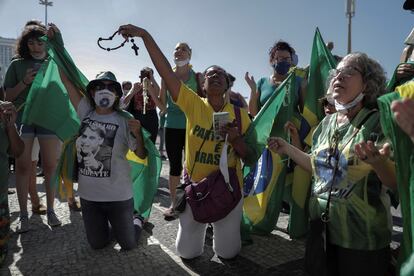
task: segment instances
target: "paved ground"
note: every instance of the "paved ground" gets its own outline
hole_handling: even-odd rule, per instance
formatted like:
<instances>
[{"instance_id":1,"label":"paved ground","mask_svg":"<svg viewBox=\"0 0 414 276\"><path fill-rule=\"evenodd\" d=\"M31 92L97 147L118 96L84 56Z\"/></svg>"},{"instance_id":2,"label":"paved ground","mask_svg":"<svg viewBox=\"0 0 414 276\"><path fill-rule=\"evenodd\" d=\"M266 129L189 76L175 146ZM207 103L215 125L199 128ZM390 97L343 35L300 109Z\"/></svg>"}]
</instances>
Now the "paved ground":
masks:
<instances>
[{"instance_id":1,"label":"paved ground","mask_svg":"<svg viewBox=\"0 0 414 276\"><path fill-rule=\"evenodd\" d=\"M9 196L11 216L11 229L12 233L9 248L9 254L5 265L0 271L0 275L134 275L305 275L302 269L304 250L304 242L290 239L284 232L286 228L288 216L284 215L280 217L277 227L269 236L254 236L254 243L243 248L239 256L230 261L224 261L217 258L212 251L212 233L208 230L204 255L191 261L184 261L176 255L174 245L178 224L177 220L168 222L163 219L162 212L169 204L167 184L168 162L164 162L159 189L154 203L151 217L140 239L140 245L137 249L127 252L120 251L119 245L113 244L102 250L91 250L87 243L82 222L81 213L69 212L67 203L56 200L56 212L63 222L62 226L52 229L47 224L45 216L34 215L30 217L32 231L21 235L15 233L18 217L18 207L16 193ZM44 203L46 200L41 178L38 178L38 190ZM14 188L14 175L10 180L10 187Z\"/></svg>"}]
</instances>

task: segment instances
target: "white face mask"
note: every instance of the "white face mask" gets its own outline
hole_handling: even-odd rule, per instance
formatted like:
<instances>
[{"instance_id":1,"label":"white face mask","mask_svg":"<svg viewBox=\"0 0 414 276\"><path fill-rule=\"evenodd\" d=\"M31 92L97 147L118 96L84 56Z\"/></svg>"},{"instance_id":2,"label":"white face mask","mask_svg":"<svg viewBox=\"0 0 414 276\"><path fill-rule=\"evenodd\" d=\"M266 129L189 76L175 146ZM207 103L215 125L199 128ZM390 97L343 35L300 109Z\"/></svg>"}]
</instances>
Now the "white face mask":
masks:
<instances>
[{"instance_id":1,"label":"white face mask","mask_svg":"<svg viewBox=\"0 0 414 276\"><path fill-rule=\"evenodd\" d=\"M174 60L174 64L175 63L177 67L182 67L187 65L188 64L189 64L190 59L188 58L184 60Z\"/></svg>"},{"instance_id":2,"label":"white face mask","mask_svg":"<svg viewBox=\"0 0 414 276\"><path fill-rule=\"evenodd\" d=\"M101 108L106 108L108 109L112 107L115 101L116 97L114 93L107 89L103 89L95 92L94 100L96 105Z\"/></svg>"},{"instance_id":3,"label":"white face mask","mask_svg":"<svg viewBox=\"0 0 414 276\"><path fill-rule=\"evenodd\" d=\"M335 109L339 112L343 114L347 114L350 109L354 107L360 102L361 102L364 97L364 95L365 94L361 93L349 103L345 104L341 104L336 101L338 100L335 100Z\"/></svg>"}]
</instances>

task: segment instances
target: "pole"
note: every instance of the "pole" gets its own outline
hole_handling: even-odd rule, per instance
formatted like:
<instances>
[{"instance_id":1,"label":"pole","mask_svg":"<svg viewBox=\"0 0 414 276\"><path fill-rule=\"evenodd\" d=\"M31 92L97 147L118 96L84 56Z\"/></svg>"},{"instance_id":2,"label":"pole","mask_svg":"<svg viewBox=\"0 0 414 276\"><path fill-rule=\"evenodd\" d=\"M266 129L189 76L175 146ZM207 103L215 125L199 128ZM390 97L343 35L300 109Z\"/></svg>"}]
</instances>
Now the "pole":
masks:
<instances>
[{"instance_id":1,"label":"pole","mask_svg":"<svg viewBox=\"0 0 414 276\"><path fill-rule=\"evenodd\" d=\"M351 24L352 18L351 14L348 14L348 50L347 52L348 54L351 53L352 49L351 51Z\"/></svg>"},{"instance_id":2,"label":"pole","mask_svg":"<svg viewBox=\"0 0 414 276\"><path fill-rule=\"evenodd\" d=\"M47 0L45 0L45 25L47 28L47 8L48 4Z\"/></svg>"}]
</instances>

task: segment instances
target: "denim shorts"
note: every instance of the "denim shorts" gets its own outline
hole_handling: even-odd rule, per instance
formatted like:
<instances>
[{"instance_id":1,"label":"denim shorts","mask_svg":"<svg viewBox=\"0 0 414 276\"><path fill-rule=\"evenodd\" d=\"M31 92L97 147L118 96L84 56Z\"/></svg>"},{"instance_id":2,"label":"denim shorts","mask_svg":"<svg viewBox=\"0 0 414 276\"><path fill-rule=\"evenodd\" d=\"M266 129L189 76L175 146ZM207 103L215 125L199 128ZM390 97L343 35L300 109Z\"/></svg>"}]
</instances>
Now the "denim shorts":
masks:
<instances>
[{"instance_id":1,"label":"denim shorts","mask_svg":"<svg viewBox=\"0 0 414 276\"><path fill-rule=\"evenodd\" d=\"M21 138L32 138L36 137L41 138L57 138L57 137L54 132L51 131L42 127L34 125L27 125L19 123L17 123L17 129Z\"/></svg>"}]
</instances>

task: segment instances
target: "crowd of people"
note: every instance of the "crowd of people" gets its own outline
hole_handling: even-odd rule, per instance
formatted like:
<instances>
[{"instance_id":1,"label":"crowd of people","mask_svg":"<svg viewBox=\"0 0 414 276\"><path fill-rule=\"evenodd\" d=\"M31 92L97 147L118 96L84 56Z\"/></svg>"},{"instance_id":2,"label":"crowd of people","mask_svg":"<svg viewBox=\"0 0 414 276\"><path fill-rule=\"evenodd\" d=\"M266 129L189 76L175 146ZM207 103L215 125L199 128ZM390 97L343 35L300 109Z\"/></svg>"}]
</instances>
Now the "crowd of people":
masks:
<instances>
[{"instance_id":1,"label":"crowd of people","mask_svg":"<svg viewBox=\"0 0 414 276\"><path fill-rule=\"evenodd\" d=\"M95 249L104 248L114 237L124 251L135 248L144 219L135 211L130 170L126 156L129 151L144 160L147 155L142 128L149 132L153 144L159 136L161 156L166 151L164 159L170 166L168 183L171 203L164 213L166 220L178 219L179 226L176 241L177 252L182 258L191 259L200 256L203 252L207 225L211 223L213 230L213 250L220 258L229 259L236 257L241 249L241 223L243 208L241 189L243 183L242 166L249 162L254 153L243 138L253 119L297 65L298 57L293 47L285 41L277 41L269 50L269 64L272 68L272 74L257 81L249 73L245 74L246 85L251 90L248 104L240 93L232 91L235 77L220 66L214 64L201 72L196 72L190 63L192 50L186 42L178 42L173 52L174 67L170 64L148 31L133 25L121 25L117 33L126 39L141 37L161 80L160 86L156 81L153 69L146 67L141 70L138 82L125 81L120 83L111 71L99 72L82 93L64 69L58 71L73 107L81 123L78 133L73 137L75 170L80 205L73 194L68 195L69 208L74 211L81 211L88 243ZM384 275L390 262L391 222L389 193L397 193L398 185L390 142L386 139L381 128L377 98L387 92L386 75L380 64L364 53L351 53L342 58L328 76L326 94L319 102L326 115L313 132L311 148L306 148L295 124L289 121L275 123L271 135L288 131L291 142L275 135L268 138L267 149L289 158L313 176L308 210L311 222L329 212L327 243L329 275ZM0 263L6 258L9 232L8 190L9 156L15 158L16 187L20 210L17 232L24 233L30 230L27 202L30 193L33 214L46 214L48 224L54 228L62 224L54 212L55 188L51 183L61 151L62 145L54 130L23 122L23 113L32 83L37 73L49 57L44 36L63 45L59 29L53 23L46 27L41 22L32 20L25 25L17 44L16 55L7 71L0 97ZM220 212L219 217L208 221L201 219L188 193L195 183L202 183L218 170L223 178L233 199L231 207ZM391 103L396 122L414 143L414 99L406 99ZM294 81L296 89L289 104L293 106L293 116L299 118L303 112L307 78L296 76ZM396 70L396 86L414 80L414 53L411 49ZM47 207L37 197L35 175L39 152L45 180ZM227 121L217 129L214 118L217 113L228 115ZM186 198L178 197L177 188L184 181Z\"/></svg>"}]
</instances>

